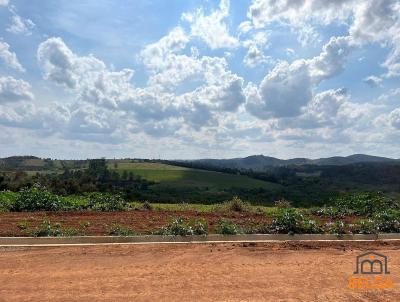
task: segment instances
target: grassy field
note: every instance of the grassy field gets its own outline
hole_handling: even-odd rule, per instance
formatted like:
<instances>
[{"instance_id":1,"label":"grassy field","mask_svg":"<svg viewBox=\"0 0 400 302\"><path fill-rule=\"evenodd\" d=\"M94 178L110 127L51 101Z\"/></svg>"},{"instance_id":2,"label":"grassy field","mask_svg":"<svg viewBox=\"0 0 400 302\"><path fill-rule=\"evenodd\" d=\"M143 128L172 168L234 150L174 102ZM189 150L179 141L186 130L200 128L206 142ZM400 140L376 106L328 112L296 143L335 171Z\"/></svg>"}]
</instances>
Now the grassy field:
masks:
<instances>
[{"instance_id":1,"label":"grassy field","mask_svg":"<svg viewBox=\"0 0 400 302\"><path fill-rule=\"evenodd\" d=\"M212 205L208 204L202 204L180 203L151 203L153 210L162 211L194 211L202 213L210 213L218 211L221 204L216 204ZM274 216L279 210L279 208L271 206L253 206L251 205L249 211L256 213L264 213L268 216ZM141 208L144 203L138 202L129 202L129 206L132 208ZM306 213L306 209L298 208L298 209Z\"/></svg>"},{"instance_id":2,"label":"grassy field","mask_svg":"<svg viewBox=\"0 0 400 302\"><path fill-rule=\"evenodd\" d=\"M256 204L271 204L274 200L279 199L284 188L279 184L252 178L245 175L233 174L177 166L159 162L136 159L107 159L105 163L109 171L116 171L125 177L140 177L144 181L136 180L131 186L139 185L133 190L129 190L129 200L146 200L154 202L180 203L185 202L209 204L221 202L235 196L239 196ZM12 178L15 173L23 170L26 174L18 182L23 183L28 183L30 177L36 179L32 180L50 186L47 177L57 178L57 174L63 174L66 168L74 172L81 170L84 174L89 168L89 160L54 160L31 158L16 158L0 161L0 172L7 175L9 182L13 182ZM59 186L52 191L59 192ZM52 174L50 177L45 174ZM11 190L15 190L14 186Z\"/></svg>"},{"instance_id":3,"label":"grassy field","mask_svg":"<svg viewBox=\"0 0 400 302\"><path fill-rule=\"evenodd\" d=\"M234 187L250 189L262 188L267 189L278 189L280 186L276 184L250 178L246 176L229 174L211 171L199 170L163 164L161 163L133 163L123 162L117 164L117 166L111 163L108 165L111 170L116 169L122 173L122 171L130 171L137 175L141 176L145 179L159 183L159 186L187 187L197 187L221 190L225 188Z\"/></svg>"}]
</instances>

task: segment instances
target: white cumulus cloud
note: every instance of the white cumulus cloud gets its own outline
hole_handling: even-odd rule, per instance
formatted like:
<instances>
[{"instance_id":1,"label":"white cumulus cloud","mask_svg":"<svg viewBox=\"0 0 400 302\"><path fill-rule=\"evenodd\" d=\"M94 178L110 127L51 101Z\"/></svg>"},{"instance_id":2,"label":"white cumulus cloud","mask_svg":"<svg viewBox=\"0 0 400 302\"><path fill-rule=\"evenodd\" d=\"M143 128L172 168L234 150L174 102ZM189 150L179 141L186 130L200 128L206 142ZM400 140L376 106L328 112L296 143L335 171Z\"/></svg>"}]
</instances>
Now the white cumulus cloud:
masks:
<instances>
[{"instance_id":1,"label":"white cumulus cloud","mask_svg":"<svg viewBox=\"0 0 400 302\"><path fill-rule=\"evenodd\" d=\"M26 71L25 70L20 63L15 53L10 50L10 46L9 44L5 42L0 40L0 57L7 66L22 72Z\"/></svg>"},{"instance_id":2,"label":"white cumulus cloud","mask_svg":"<svg viewBox=\"0 0 400 302\"><path fill-rule=\"evenodd\" d=\"M220 3L219 8L213 11L209 15L205 15L202 7L193 13L187 13L183 14L182 19L190 23L191 27L191 35L202 39L211 49L226 48L236 48L239 44L237 38L231 35L227 25L224 20L229 16L229 10L230 4L229 0L221 0Z\"/></svg>"},{"instance_id":3,"label":"white cumulus cloud","mask_svg":"<svg viewBox=\"0 0 400 302\"><path fill-rule=\"evenodd\" d=\"M363 79L363 82L366 84L371 87L377 87L381 86L383 80L379 77L372 75Z\"/></svg>"},{"instance_id":4,"label":"white cumulus cloud","mask_svg":"<svg viewBox=\"0 0 400 302\"><path fill-rule=\"evenodd\" d=\"M299 115L302 107L306 106L311 100L314 94L314 90L321 81L332 77L338 74L342 70L346 59L352 47L351 37L332 37L329 42L325 44L320 54L314 58L306 60L302 59L296 60L290 64L285 61L279 63L265 76L260 85L257 92L254 91L254 86L249 92L247 102L247 108L249 112L258 117L264 119L272 117L289 117Z\"/></svg>"},{"instance_id":5,"label":"white cumulus cloud","mask_svg":"<svg viewBox=\"0 0 400 302\"><path fill-rule=\"evenodd\" d=\"M31 93L31 88L30 84L22 80L16 79L10 76L2 76L0 79L0 103L9 103L21 101L31 101L34 97L32 91Z\"/></svg>"},{"instance_id":6,"label":"white cumulus cloud","mask_svg":"<svg viewBox=\"0 0 400 302\"><path fill-rule=\"evenodd\" d=\"M24 19L18 15L14 13L14 14L11 19L11 23L9 25L6 29L7 31L12 33L15 34L22 34L29 35L33 32L30 31L35 27L35 25L32 20L28 19Z\"/></svg>"}]
</instances>

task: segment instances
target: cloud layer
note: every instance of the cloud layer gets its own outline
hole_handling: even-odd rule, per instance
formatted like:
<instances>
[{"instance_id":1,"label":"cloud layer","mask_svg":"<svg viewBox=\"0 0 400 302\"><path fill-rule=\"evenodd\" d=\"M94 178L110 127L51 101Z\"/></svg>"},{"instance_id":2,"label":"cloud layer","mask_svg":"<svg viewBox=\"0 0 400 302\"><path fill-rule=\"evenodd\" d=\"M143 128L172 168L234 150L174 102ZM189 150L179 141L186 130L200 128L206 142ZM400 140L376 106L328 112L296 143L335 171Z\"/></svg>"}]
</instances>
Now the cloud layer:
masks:
<instances>
[{"instance_id":1,"label":"cloud layer","mask_svg":"<svg viewBox=\"0 0 400 302\"><path fill-rule=\"evenodd\" d=\"M8 7L10 22L5 32L27 39L33 35L39 42L33 50L24 50L12 47L18 44L0 38L0 59L4 72L0 72L0 126L7 137L29 131L41 140L62 143L93 143L108 149L137 147L150 149L161 142L170 146L169 158L180 148L185 157L209 156L229 148L229 155L242 155L250 153L267 153L278 156L281 149L291 156L303 152L309 147L319 146L320 152L332 152L332 147L340 148L341 152L370 152L379 142L395 148L393 139L399 137L400 123L399 86L394 84L400 75L400 5L396 0L336 1L321 2L316 0L288 1L255 0L248 6L246 16L232 15L233 3L223 0L218 5L207 8L203 5L181 13L175 25L164 30L162 34L143 43L127 64L113 64L109 57L91 53L90 47L76 47L80 44L60 30L60 36L35 37L36 26L29 16L18 15L16 8L6 1L1 1L0 6ZM356 80L375 97L353 97L353 84L340 78L349 79L348 73L358 56L368 57L370 47L385 49L375 67L367 70ZM38 68L39 77L34 81L43 85L40 90L29 81L34 77L29 69ZM35 58L34 66L24 64L29 56ZM44 91L52 91L43 100Z\"/></svg>"}]
</instances>

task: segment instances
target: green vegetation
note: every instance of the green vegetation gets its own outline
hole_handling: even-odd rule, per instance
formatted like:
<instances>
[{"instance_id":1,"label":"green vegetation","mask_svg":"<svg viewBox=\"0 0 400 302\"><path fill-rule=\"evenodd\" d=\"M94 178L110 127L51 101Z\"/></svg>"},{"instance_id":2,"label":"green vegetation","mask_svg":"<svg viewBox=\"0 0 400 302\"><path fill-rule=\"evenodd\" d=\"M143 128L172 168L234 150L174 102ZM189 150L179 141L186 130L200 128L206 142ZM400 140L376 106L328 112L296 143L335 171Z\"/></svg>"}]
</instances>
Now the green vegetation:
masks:
<instances>
[{"instance_id":1,"label":"green vegetation","mask_svg":"<svg viewBox=\"0 0 400 302\"><path fill-rule=\"evenodd\" d=\"M193 211L206 213L215 211L218 206L220 205L204 204L181 203L151 203L147 202L151 205L152 210L159 211ZM144 205L146 202L144 203L140 202L128 202L128 209L137 210L142 210L144 209ZM262 207L266 209L268 208L266 207ZM254 206L251 207L255 208Z\"/></svg>"},{"instance_id":2,"label":"green vegetation","mask_svg":"<svg viewBox=\"0 0 400 302\"><path fill-rule=\"evenodd\" d=\"M374 234L378 233L378 230L375 221L371 219L362 219L358 221L358 222L354 227L353 231L356 233L363 234Z\"/></svg>"},{"instance_id":3,"label":"green vegetation","mask_svg":"<svg viewBox=\"0 0 400 302\"><path fill-rule=\"evenodd\" d=\"M9 191L2 191L4 192L0 192L0 212L7 212L13 209L14 205L15 204L18 197L18 193L13 192Z\"/></svg>"},{"instance_id":4,"label":"green vegetation","mask_svg":"<svg viewBox=\"0 0 400 302\"><path fill-rule=\"evenodd\" d=\"M124 226L120 224L112 224L108 229L108 231L109 235L116 236L132 236L136 235L135 231L132 229L128 227Z\"/></svg>"},{"instance_id":5,"label":"green vegetation","mask_svg":"<svg viewBox=\"0 0 400 302\"><path fill-rule=\"evenodd\" d=\"M94 193L90 193L88 197L88 208L98 211L121 211L125 209L126 205L126 203L124 199L118 194L104 193L100 193L96 192Z\"/></svg>"},{"instance_id":6,"label":"green vegetation","mask_svg":"<svg viewBox=\"0 0 400 302\"><path fill-rule=\"evenodd\" d=\"M349 215L366 216L371 216L376 212L383 209L400 209L400 203L388 197L384 196L380 191L376 193L368 193L352 194L337 198L334 202L335 207L337 208L339 212Z\"/></svg>"},{"instance_id":7,"label":"green vegetation","mask_svg":"<svg viewBox=\"0 0 400 302\"><path fill-rule=\"evenodd\" d=\"M141 209L145 210L150 211L154 209L151 203L147 201L146 201L141 205Z\"/></svg>"},{"instance_id":8,"label":"green vegetation","mask_svg":"<svg viewBox=\"0 0 400 302\"><path fill-rule=\"evenodd\" d=\"M265 215L273 220L267 223L247 222L238 226L226 220L221 220L215 231L224 234L245 232L280 233L330 233L339 235L349 232L371 234L379 232L400 232L400 201L398 196L376 191L360 191L368 181L366 180L371 174L370 166L360 165L364 177L354 176L357 170L353 167L318 167L318 174L315 167L278 167L264 172L244 171L233 169L223 169L214 171L193 167L180 167L181 163L160 162L137 160L107 160L103 159L83 161L55 161L30 157L24 158L15 157L6 162L0 160L0 200L0 212L15 211L166 211L194 211L207 213L216 212L225 217ZM207 234L208 227L205 221L187 221L177 218L158 233L168 235ZM35 236L46 234L54 235L72 233L80 233L85 228L66 230L45 220L41 226L34 230L22 223L18 227L26 232L30 231ZM384 180L376 180L377 183L386 184L381 188L388 189L398 179L395 173L399 172L397 165L388 165L388 172L379 171ZM354 190L353 183L349 181L346 186L340 187L333 170L346 178L348 172L360 181L366 181ZM129 235L135 232L121 225L111 225L109 234ZM320 193L322 199L312 199ZM4 172L11 165L14 170ZM311 199L304 199L303 192ZM29 169L29 175L23 169Z\"/></svg>"},{"instance_id":9,"label":"green vegetation","mask_svg":"<svg viewBox=\"0 0 400 302\"><path fill-rule=\"evenodd\" d=\"M290 208L292 207L291 202L283 198L280 199L274 202L275 206L278 208Z\"/></svg>"},{"instance_id":10,"label":"green vegetation","mask_svg":"<svg viewBox=\"0 0 400 302\"><path fill-rule=\"evenodd\" d=\"M85 235L85 230L87 226L82 224L79 229L71 228L65 228L59 223L52 224L49 219L44 219L41 224L37 228L31 229L27 223L23 222L19 224L19 227L23 229L25 234L29 236L38 237L56 237L77 236L81 236Z\"/></svg>"},{"instance_id":11,"label":"green vegetation","mask_svg":"<svg viewBox=\"0 0 400 302\"><path fill-rule=\"evenodd\" d=\"M167 186L172 185L180 187L190 187L194 186L199 187L207 187L210 189L225 189L231 187L239 187L249 189L278 187L280 186L263 181L257 180L241 175L235 175L211 171L200 170L158 163L147 162L143 163L139 162L134 162L132 163L120 163L116 170L122 174L125 172L133 172L133 174L141 177L149 181L155 182L160 185ZM108 165L110 170L116 169L112 165Z\"/></svg>"},{"instance_id":12,"label":"green vegetation","mask_svg":"<svg viewBox=\"0 0 400 302\"><path fill-rule=\"evenodd\" d=\"M217 226L216 231L217 234L228 235L236 235L242 233L242 230L235 224L231 222L227 221L223 219L220 219Z\"/></svg>"},{"instance_id":13,"label":"green vegetation","mask_svg":"<svg viewBox=\"0 0 400 302\"><path fill-rule=\"evenodd\" d=\"M375 221L376 229L380 232L400 232L400 213L399 211L391 210L384 210L382 211L374 214L373 217L373 221Z\"/></svg>"},{"instance_id":14,"label":"green vegetation","mask_svg":"<svg viewBox=\"0 0 400 302\"><path fill-rule=\"evenodd\" d=\"M266 181L281 186L271 195L266 197L264 193L250 192L251 196L264 197L264 203L270 203L280 198L290 200L294 207L308 207L326 205L331 200L344 194L350 194L382 191L387 196L400 198L400 161L379 162L338 163L326 161L324 165L297 161L282 163L278 166L271 162L263 164L257 159L264 156L254 156L240 160L245 165L240 165L234 160L214 160L192 161L164 161L164 162L184 167L209 171L217 171L230 174L246 176L255 179ZM253 201L253 198L249 198L242 192L239 196L244 199Z\"/></svg>"},{"instance_id":15,"label":"green vegetation","mask_svg":"<svg viewBox=\"0 0 400 302\"><path fill-rule=\"evenodd\" d=\"M227 212L231 212L229 211L236 212L251 212L252 208L251 204L240 199L239 197L235 196L230 200L226 201L220 205L216 207L217 210Z\"/></svg>"},{"instance_id":16,"label":"green vegetation","mask_svg":"<svg viewBox=\"0 0 400 302\"><path fill-rule=\"evenodd\" d=\"M44 187L39 184L35 184L29 188L24 188L20 190L19 194L12 207L12 210L17 211L54 211L62 209L61 200L58 196L50 192Z\"/></svg>"},{"instance_id":17,"label":"green vegetation","mask_svg":"<svg viewBox=\"0 0 400 302\"><path fill-rule=\"evenodd\" d=\"M305 219L304 215L300 211L296 209L291 208L289 209L283 209L279 211L276 217L273 221L271 228L272 231L278 233L294 234L295 233L321 233L322 231L318 226L315 220Z\"/></svg>"},{"instance_id":18,"label":"green vegetation","mask_svg":"<svg viewBox=\"0 0 400 302\"><path fill-rule=\"evenodd\" d=\"M340 236L346 233L346 225L344 221L340 220L336 220L336 221L328 223L325 227L325 231L328 233L329 233Z\"/></svg>"},{"instance_id":19,"label":"green vegetation","mask_svg":"<svg viewBox=\"0 0 400 302\"><path fill-rule=\"evenodd\" d=\"M137 200L155 202L166 202L179 203L183 202L215 204L231 198L236 195L259 204L272 201L281 189L281 185L248 177L249 176L185 168L156 162L142 161L118 160L120 161L100 159L85 161L45 161L52 164L42 164L42 170L29 170L24 173L23 168L36 169L38 165L32 166L30 161L39 159L28 159L22 160L15 158L11 162L12 171L3 172L0 165L0 189L8 189L17 191L24 187L29 187L34 183L39 183L46 187L52 192L62 196L83 194L89 192L96 192L119 193L125 200Z\"/></svg>"},{"instance_id":20,"label":"green vegetation","mask_svg":"<svg viewBox=\"0 0 400 302\"><path fill-rule=\"evenodd\" d=\"M215 204L231 199L235 196L258 205L272 205L275 200L286 201L290 204L280 203L277 207L293 206L297 207L334 206L331 202L338 197L360 193L382 191L385 197L400 198L400 162L343 164L339 166L329 165L303 164L280 166L254 166L254 170L243 168L239 169L234 166L218 167L209 162L162 161L131 159L114 160L110 159L84 160L60 160L42 159L29 156L27 157L13 157L0 159L0 190L18 191L24 187L29 187L36 183L40 183L53 193L63 196L84 194L89 192L118 193L127 201L135 200L156 203L190 203Z\"/></svg>"},{"instance_id":21,"label":"green vegetation","mask_svg":"<svg viewBox=\"0 0 400 302\"><path fill-rule=\"evenodd\" d=\"M194 220L186 221L182 218L174 218L168 225L164 227L159 231L154 234L163 235L188 236L193 235L208 235L208 225L206 221L202 220Z\"/></svg>"}]
</instances>

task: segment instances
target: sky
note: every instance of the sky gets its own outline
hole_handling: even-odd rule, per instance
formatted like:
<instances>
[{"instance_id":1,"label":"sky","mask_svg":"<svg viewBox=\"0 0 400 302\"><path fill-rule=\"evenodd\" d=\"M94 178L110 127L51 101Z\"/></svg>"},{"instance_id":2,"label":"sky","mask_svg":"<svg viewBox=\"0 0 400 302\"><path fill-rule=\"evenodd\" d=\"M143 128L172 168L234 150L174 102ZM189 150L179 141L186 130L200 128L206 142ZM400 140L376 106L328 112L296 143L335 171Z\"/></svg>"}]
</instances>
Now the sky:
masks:
<instances>
[{"instance_id":1,"label":"sky","mask_svg":"<svg viewBox=\"0 0 400 302\"><path fill-rule=\"evenodd\" d=\"M283 158L303 157L314 158L361 153L400 158L400 0L269 0L205 1L183 0L98 0L94 1L60 0L0 0L0 157L15 155L30 155L55 158L153 158L170 159L227 158L261 154Z\"/></svg>"}]
</instances>

